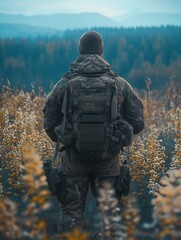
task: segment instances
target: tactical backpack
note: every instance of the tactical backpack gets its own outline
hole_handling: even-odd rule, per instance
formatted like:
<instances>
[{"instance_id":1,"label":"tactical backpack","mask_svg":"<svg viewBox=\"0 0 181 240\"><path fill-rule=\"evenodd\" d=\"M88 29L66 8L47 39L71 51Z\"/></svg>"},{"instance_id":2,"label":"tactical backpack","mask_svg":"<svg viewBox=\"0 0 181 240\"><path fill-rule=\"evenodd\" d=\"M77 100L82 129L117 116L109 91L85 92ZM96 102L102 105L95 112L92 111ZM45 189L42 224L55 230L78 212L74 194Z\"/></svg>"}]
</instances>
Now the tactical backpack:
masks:
<instances>
[{"instance_id":1,"label":"tactical backpack","mask_svg":"<svg viewBox=\"0 0 181 240\"><path fill-rule=\"evenodd\" d=\"M62 112L64 116L61 125L56 128L55 132L59 137L60 141L66 146L74 146L79 153L101 153L101 157L104 153L105 159L117 154L123 145L129 145L131 139L127 142L127 138L121 131L125 129L125 123L126 125L126 133L127 131L132 138L132 127L124 121L117 120L117 93L118 93L115 81L110 75L106 74L102 75L84 75L78 76L69 81L68 85L65 91L62 107Z\"/></svg>"}]
</instances>

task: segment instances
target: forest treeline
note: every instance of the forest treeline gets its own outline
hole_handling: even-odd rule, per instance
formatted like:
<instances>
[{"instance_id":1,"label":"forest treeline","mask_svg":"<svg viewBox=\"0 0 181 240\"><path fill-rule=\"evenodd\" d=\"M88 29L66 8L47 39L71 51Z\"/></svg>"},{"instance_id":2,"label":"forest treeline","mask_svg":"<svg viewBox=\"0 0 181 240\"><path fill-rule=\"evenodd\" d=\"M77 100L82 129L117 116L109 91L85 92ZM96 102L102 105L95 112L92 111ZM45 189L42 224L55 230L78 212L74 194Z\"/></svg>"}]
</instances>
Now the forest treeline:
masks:
<instances>
[{"instance_id":1,"label":"forest treeline","mask_svg":"<svg viewBox=\"0 0 181 240\"><path fill-rule=\"evenodd\" d=\"M111 65L113 70L125 78L136 88L141 89L145 89L145 79L149 77L152 81L152 87L156 89L162 89L170 79L174 80L179 87L181 72L181 27L171 26L166 27L132 28L94 28L103 35L105 48L104 57ZM41 86L48 92L53 84L57 82L61 77L65 73L69 70L70 63L76 59L78 55L78 41L81 35L86 29L80 30L67 30L62 37L55 36L50 38L46 37L42 38L28 39L22 38L4 39L0 39L0 79L9 79L12 87L30 90L32 83L36 86Z\"/></svg>"}]
</instances>

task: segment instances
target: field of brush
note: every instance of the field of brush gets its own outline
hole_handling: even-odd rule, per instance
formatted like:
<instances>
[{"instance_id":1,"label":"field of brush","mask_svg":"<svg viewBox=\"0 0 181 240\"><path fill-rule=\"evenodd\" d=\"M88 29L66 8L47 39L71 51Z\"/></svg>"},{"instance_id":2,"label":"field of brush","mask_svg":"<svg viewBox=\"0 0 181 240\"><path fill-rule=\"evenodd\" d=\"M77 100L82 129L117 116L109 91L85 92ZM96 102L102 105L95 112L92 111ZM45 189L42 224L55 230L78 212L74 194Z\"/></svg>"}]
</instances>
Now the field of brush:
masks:
<instances>
[{"instance_id":1,"label":"field of brush","mask_svg":"<svg viewBox=\"0 0 181 240\"><path fill-rule=\"evenodd\" d=\"M100 228L100 222L104 230L103 235L104 239L131 240L141 239L156 240L154 239L169 240L181 239L181 109L179 92L172 81L163 94L151 91L140 94L145 108L145 118L146 124L145 128L139 135L134 137L133 144L120 153L120 162L127 158L130 166L132 177L131 192L128 197L123 200L124 206L120 213L119 217L112 214L111 204L114 199L113 197L107 200L102 197L102 205L108 201L108 209L100 209L101 214L97 214L97 210L95 206L95 202L90 193L87 199L85 215L85 230L93 236L91 239L101 239ZM46 97L41 91L36 93L32 90L31 92L19 91L12 92L10 84L8 84L2 88L0 95L0 240L11 239L18 239L22 240L31 239L35 240L72 239L88 240L87 234L76 230L72 233L68 233L63 236L58 235L56 231L60 213L60 208L57 201L49 193L46 180L43 172L42 165L43 161L51 159L54 152L54 145L44 132L42 123L43 115L42 111ZM109 187L102 190L103 197L110 191ZM58 159L56 165L62 160Z\"/></svg>"}]
</instances>

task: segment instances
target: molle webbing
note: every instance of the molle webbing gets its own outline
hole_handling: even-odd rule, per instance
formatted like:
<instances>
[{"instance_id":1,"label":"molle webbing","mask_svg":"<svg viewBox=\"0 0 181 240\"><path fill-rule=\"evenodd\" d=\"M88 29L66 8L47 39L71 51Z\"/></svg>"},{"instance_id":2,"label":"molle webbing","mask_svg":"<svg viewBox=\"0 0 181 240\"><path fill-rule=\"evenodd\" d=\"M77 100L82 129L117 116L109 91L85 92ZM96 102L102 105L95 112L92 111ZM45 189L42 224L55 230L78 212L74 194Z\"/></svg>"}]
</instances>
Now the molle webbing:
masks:
<instances>
[{"instance_id":1,"label":"molle webbing","mask_svg":"<svg viewBox=\"0 0 181 240\"><path fill-rule=\"evenodd\" d=\"M69 81L68 90L68 96L69 104L68 111L72 121L73 129L77 137L76 138L75 146L79 152L104 152L108 150L109 144L109 140L112 134L112 120L117 118L117 99L115 87L115 81L106 74L105 75L93 76L79 76Z\"/></svg>"},{"instance_id":2,"label":"molle webbing","mask_svg":"<svg viewBox=\"0 0 181 240\"><path fill-rule=\"evenodd\" d=\"M99 82L97 82L97 78L93 79L88 78L83 78L79 76L79 77L70 81L69 90L70 100L69 109L70 113L73 107L74 111L78 106L78 104L82 111L86 111L89 109L94 112L102 112L100 111L106 112L110 109L111 101L114 92L114 82L107 79L106 80L108 81L102 80L101 76L99 79ZM114 110L114 117L115 115L115 108Z\"/></svg>"}]
</instances>

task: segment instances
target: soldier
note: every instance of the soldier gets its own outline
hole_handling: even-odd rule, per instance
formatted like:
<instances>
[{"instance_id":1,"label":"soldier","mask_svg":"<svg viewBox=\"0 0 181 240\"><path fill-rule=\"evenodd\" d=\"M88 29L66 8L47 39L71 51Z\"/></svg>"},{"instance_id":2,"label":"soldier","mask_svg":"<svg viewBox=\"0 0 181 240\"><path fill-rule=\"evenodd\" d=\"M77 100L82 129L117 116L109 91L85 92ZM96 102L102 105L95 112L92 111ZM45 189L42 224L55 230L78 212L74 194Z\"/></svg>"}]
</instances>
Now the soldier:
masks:
<instances>
[{"instance_id":1,"label":"soldier","mask_svg":"<svg viewBox=\"0 0 181 240\"><path fill-rule=\"evenodd\" d=\"M132 134L137 134L144 128L143 105L135 92L128 82L112 71L109 64L101 57L104 47L102 36L98 33L94 31L88 31L81 36L79 43L79 49L80 55L75 62L70 65L70 71L64 75L60 81L56 84L51 92L48 96L44 110L44 128L49 137L55 142L60 141L64 146L64 150L62 155L61 168L58 178L54 187L54 192L62 206L63 218L61 224L62 231L67 231L74 227L82 228L84 219L84 214L85 202L88 190L90 184L93 196L97 197L99 185L106 181L112 184L112 188L116 188L116 182L120 174L120 165L118 157L119 152L124 146L128 146L132 139ZM121 194L127 194L129 189L129 183L128 186L123 186Z\"/></svg>"}]
</instances>

